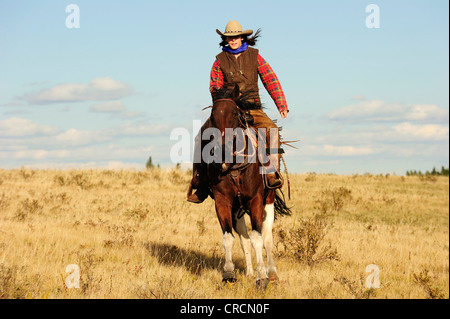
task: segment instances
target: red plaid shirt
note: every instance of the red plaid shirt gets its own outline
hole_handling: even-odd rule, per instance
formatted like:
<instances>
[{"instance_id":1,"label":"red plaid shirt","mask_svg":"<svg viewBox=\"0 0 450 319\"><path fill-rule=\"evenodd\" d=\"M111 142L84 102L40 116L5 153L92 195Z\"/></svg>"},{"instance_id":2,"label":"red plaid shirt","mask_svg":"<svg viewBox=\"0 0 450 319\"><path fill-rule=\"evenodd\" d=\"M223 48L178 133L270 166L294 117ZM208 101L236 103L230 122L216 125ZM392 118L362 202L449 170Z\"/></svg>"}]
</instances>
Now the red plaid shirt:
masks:
<instances>
[{"instance_id":1,"label":"red plaid shirt","mask_svg":"<svg viewBox=\"0 0 450 319\"><path fill-rule=\"evenodd\" d=\"M286 99L280 83L276 75L270 65L258 54L258 64L257 71L259 75L264 86L274 101L279 112L288 111ZM212 67L210 77L210 90L211 92L215 89L223 88L224 84L224 77L222 71L220 67L220 63L218 59L216 59Z\"/></svg>"}]
</instances>

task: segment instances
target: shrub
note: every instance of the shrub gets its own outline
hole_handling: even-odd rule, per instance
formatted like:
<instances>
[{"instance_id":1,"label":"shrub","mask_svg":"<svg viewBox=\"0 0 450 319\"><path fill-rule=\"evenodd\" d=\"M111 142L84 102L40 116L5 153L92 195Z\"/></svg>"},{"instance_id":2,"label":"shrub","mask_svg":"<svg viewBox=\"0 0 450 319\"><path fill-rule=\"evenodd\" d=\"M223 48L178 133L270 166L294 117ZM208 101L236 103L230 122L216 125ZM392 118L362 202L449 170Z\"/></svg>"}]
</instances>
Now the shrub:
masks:
<instances>
[{"instance_id":1,"label":"shrub","mask_svg":"<svg viewBox=\"0 0 450 319\"><path fill-rule=\"evenodd\" d=\"M39 201L35 199L31 200L30 199L26 199L22 201L21 201L19 206L16 212L15 218L20 221L24 221L29 215L33 215L42 212L43 207L39 202Z\"/></svg>"},{"instance_id":2,"label":"shrub","mask_svg":"<svg viewBox=\"0 0 450 319\"><path fill-rule=\"evenodd\" d=\"M341 210L347 202L352 199L351 190L344 187L339 187L339 188L331 190L328 189L322 192L322 197L316 202L320 205L317 207L323 215L326 215L333 211L337 212Z\"/></svg>"},{"instance_id":3,"label":"shrub","mask_svg":"<svg viewBox=\"0 0 450 319\"><path fill-rule=\"evenodd\" d=\"M18 281L17 276L19 270L17 266L9 267L5 266L4 264L0 264L0 299L24 299L27 294L27 289Z\"/></svg>"},{"instance_id":4,"label":"shrub","mask_svg":"<svg viewBox=\"0 0 450 319\"><path fill-rule=\"evenodd\" d=\"M414 282L422 286L426 293L428 299L445 299L445 295L444 294L439 287L433 286L433 284L431 276L430 277L429 272L427 269L423 269L419 274L413 273Z\"/></svg>"},{"instance_id":5,"label":"shrub","mask_svg":"<svg viewBox=\"0 0 450 319\"><path fill-rule=\"evenodd\" d=\"M323 244L325 243L324 239L331 225L328 214L320 213L310 218L301 221L299 226L291 230L286 231L282 229L278 233L281 242L284 246L287 254L292 256L299 261L310 266L329 260L339 260L337 249L332 247L331 244Z\"/></svg>"},{"instance_id":6,"label":"shrub","mask_svg":"<svg viewBox=\"0 0 450 319\"><path fill-rule=\"evenodd\" d=\"M366 299L375 298L376 296L376 289L372 288L366 288L364 285L364 281L362 275L360 278L359 282L357 281L353 281L343 276L339 277L335 277L333 281L337 282L342 285L345 290L349 293L351 294L354 299Z\"/></svg>"}]
</instances>

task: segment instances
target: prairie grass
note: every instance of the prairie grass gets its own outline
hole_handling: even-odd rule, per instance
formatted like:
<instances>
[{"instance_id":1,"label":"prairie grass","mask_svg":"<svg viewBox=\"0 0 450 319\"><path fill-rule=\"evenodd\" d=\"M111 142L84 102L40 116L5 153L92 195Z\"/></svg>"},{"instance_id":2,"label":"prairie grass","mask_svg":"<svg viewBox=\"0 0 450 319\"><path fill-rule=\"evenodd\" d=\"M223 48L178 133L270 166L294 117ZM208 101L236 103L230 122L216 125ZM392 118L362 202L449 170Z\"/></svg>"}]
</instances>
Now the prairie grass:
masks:
<instances>
[{"instance_id":1,"label":"prairie grass","mask_svg":"<svg viewBox=\"0 0 450 319\"><path fill-rule=\"evenodd\" d=\"M233 247L238 279L235 284L222 284L223 257L222 236L211 198L199 206L185 201L185 195L191 174L180 169L166 170L155 168L146 171L116 170L35 170L22 168L18 170L0 170L0 298L258 298L449 298L449 177L421 178L417 176L359 175L347 176L311 174L291 174L291 198L287 205L292 208L292 216L276 219L274 226L274 253L280 281L264 290L257 290L254 279L246 278L243 256L238 239ZM65 280L69 275L65 268L71 264L79 265L80 272L80 288L67 288ZM366 286L366 265L378 265L380 288L370 288Z\"/></svg>"}]
</instances>

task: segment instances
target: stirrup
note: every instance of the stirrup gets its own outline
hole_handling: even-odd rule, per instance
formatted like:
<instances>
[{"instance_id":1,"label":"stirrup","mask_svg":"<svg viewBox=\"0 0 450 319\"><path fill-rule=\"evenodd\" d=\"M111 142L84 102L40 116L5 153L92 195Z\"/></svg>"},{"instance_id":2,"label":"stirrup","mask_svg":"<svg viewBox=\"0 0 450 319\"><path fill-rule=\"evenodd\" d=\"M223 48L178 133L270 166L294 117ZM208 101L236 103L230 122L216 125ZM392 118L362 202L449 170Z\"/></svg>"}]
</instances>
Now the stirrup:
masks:
<instances>
[{"instance_id":1,"label":"stirrup","mask_svg":"<svg viewBox=\"0 0 450 319\"><path fill-rule=\"evenodd\" d=\"M276 172L264 175L265 187L268 189L273 189L280 188L283 186L284 182L284 180L281 174L277 171ZM271 174L273 174L275 175L275 179L279 181L279 185L277 182L274 186L269 184L269 177L267 177Z\"/></svg>"},{"instance_id":2,"label":"stirrup","mask_svg":"<svg viewBox=\"0 0 450 319\"><path fill-rule=\"evenodd\" d=\"M190 185L187 194L187 200L188 202L197 203L202 203L210 194L204 186L202 187L203 186L198 187L195 193L193 194L192 195L193 188L191 183Z\"/></svg>"},{"instance_id":3,"label":"stirrup","mask_svg":"<svg viewBox=\"0 0 450 319\"><path fill-rule=\"evenodd\" d=\"M190 202L199 204L203 202L206 198L202 199L201 198L201 197L197 195L198 191L196 193L192 194L189 197L188 195L187 201Z\"/></svg>"}]
</instances>

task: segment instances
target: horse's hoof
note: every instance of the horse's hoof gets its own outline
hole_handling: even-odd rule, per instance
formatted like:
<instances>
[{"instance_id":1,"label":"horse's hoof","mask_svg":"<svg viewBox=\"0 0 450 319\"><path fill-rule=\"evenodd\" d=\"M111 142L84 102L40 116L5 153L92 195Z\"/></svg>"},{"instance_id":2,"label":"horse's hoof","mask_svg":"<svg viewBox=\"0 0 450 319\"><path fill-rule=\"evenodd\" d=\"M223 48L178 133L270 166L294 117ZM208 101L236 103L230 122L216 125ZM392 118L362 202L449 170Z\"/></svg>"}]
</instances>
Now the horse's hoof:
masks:
<instances>
[{"instance_id":1,"label":"horse's hoof","mask_svg":"<svg viewBox=\"0 0 450 319\"><path fill-rule=\"evenodd\" d=\"M279 281L279 278L276 272L269 272L268 278L270 282L274 283Z\"/></svg>"},{"instance_id":2,"label":"horse's hoof","mask_svg":"<svg viewBox=\"0 0 450 319\"><path fill-rule=\"evenodd\" d=\"M228 271L230 272L224 272L222 281L228 283L232 283L236 282L236 276L234 272L232 271Z\"/></svg>"},{"instance_id":3,"label":"horse's hoof","mask_svg":"<svg viewBox=\"0 0 450 319\"><path fill-rule=\"evenodd\" d=\"M259 289L265 290L267 287L269 283L269 281L266 277L265 279L260 279L256 281L256 288Z\"/></svg>"}]
</instances>

